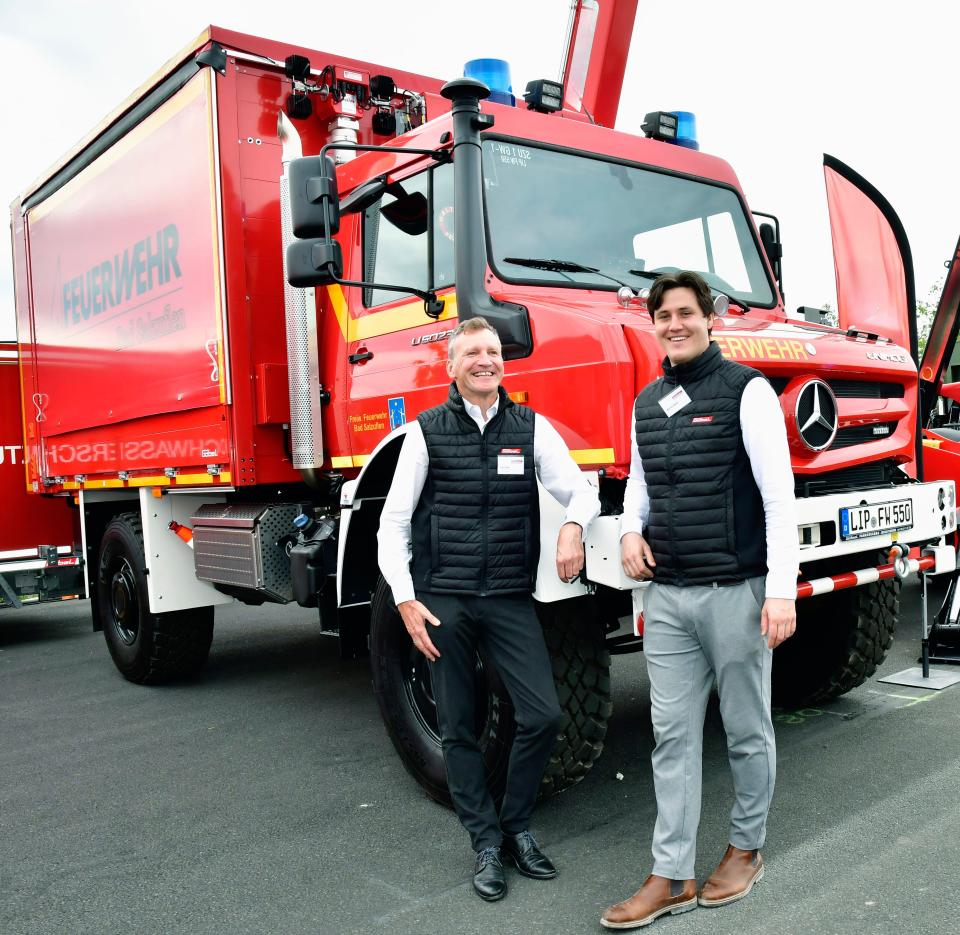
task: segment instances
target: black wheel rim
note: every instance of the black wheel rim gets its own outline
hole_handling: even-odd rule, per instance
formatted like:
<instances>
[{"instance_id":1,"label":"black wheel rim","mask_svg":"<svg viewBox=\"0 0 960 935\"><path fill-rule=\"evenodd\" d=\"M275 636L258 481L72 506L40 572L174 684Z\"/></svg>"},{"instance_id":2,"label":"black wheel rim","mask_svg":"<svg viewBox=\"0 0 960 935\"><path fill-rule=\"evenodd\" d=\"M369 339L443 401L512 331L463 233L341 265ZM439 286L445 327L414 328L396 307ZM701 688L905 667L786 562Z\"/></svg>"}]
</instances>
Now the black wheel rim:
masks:
<instances>
[{"instance_id":1,"label":"black wheel rim","mask_svg":"<svg viewBox=\"0 0 960 935\"><path fill-rule=\"evenodd\" d=\"M440 747L441 741L436 702L433 689L430 666L425 656L416 649L411 642L404 670L403 686L410 706L425 732ZM475 665L474 698L476 717L476 731L482 747L486 744L493 709L500 700L489 689L488 679L481 658L477 656ZM398 625L403 627L398 618Z\"/></svg>"},{"instance_id":2,"label":"black wheel rim","mask_svg":"<svg viewBox=\"0 0 960 935\"><path fill-rule=\"evenodd\" d=\"M439 745L440 737L436 703L433 691L432 680L428 661L411 643L409 655L404 673L404 686L408 700L423 729Z\"/></svg>"},{"instance_id":3,"label":"black wheel rim","mask_svg":"<svg viewBox=\"0 0 960 935\"><path fill-rule=\"evenodd\" d=\"M121 556L116 559L111 569L110 579L110 609L112 626L119 639L126 645L133 645L138 637L140 628L140 611L134 570L126 558Z\"/></svg>"}]
</instances>

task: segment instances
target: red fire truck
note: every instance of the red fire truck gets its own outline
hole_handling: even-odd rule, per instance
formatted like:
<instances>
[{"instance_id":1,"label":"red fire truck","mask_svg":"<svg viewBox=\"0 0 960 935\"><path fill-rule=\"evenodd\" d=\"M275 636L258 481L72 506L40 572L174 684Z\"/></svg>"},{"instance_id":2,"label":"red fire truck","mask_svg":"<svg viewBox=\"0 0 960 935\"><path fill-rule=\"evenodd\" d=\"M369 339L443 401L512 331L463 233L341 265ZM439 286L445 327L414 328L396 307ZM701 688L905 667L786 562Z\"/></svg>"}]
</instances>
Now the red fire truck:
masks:
<instances>
[{"instance_id":1,"label":"red fire truck","mask_svg":"<svg viewBox=\"0 0 960 935\"><path fill-rule=\"evenodd\" d=\"M0 608L18 608L25 604L73 599L85 595L80 546L78 511L71 500L60 497L28 497L23 456L23 419L20 402L20 384L17 348L13 342L0 342L0 504L4 518L0 526Z\"/></svg>"},{"instance_id":2,"label":"red fire truck","mask_svg":"<svg viewBox=\"0 0 960 935\"><path fill-rule=\"evenodd\" d=\"M459 318L486 315L503 337L510 397L548 416L599 490L603 510L589 534L583 578L564 585L548 569L561 509L545 494L540 509L544 560L535 595L568 720L544 782L547 791L576 782L600 752L610 711L609 655L642 648L642 590L620 572L618 522L628 465L630 402L659 371L660 357L643 301L645 288L663 271L692 267L706 276L723 310L714 335L724 354L763 370L780 395L793 452L803 560L798 634L775 653L775 690L782 703L814 702L847 691L872 674L891 642L898 614L898 571L953 568L953 552L942 539L956 528L954 484L920 481L912 269L902 227L881 195L836 159L825 164L837 267L840 328L826 326L784 309L778 222L751 214L731 166L698 150L685 114L651 112L642 138L613 130L637 0L590 2L575 7L562 82L533 81L520 101L503 81L440 80L210 27L13 204L12 216L29 490L79 499L93 616L122 675L140 684L181 677L202 667L210 649L215 607L234 601L317 605L322 629L337 632L344 653L370 652L375 690L388 730L405 764L431 794L443 800L445 787L428 668L410 645L377 567L375 533L407 423L445 397L446 339ZM485 751L493 783L502 782L513 725L509 700L492 668L477 660ZM923 550L891 561L896 546Z\"/></svg>"}]
</instances>

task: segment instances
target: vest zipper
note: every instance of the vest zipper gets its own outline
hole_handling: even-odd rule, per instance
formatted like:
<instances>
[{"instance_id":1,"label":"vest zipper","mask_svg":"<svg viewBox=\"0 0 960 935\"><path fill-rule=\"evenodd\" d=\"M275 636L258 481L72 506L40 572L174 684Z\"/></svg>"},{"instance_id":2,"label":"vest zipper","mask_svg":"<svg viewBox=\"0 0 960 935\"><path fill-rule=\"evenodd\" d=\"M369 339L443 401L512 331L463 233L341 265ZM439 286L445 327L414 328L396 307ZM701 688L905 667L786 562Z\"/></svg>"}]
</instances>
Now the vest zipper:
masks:
<instances>
[{"instance_id":1,"label":"vest zipper","mask_svg":"<svg viewBox=\"0 0 960 935\"><path fill-rule=\"evenodd\" d=\"M487 434L490 427L488 423L481 435L481 445L480 449L482 469L482 513L481 517L482 529L482 559L479 596L485 596L486 587L488 540L488 525L489 495L487 447Z\"/></svg>"},{"instance_id":2,"label":"vest zipper","mask_svg":"<svg viewBox=\"0 0 960 935\"><path fill-rule=\"evenodd\" d=\"M678 420L676 415L668 417L669 432L667 445L666 472L671 487L675 487L675 478L673 474L672 460L674 437ZM670 534L669 539L671 558L674 568L678 570L678 576L681 580L683 576L679 571L676 549L676 538L673 533L675 526L675 497L670 497L670 507L668 517Z\"/></svg>"}]
</instances>

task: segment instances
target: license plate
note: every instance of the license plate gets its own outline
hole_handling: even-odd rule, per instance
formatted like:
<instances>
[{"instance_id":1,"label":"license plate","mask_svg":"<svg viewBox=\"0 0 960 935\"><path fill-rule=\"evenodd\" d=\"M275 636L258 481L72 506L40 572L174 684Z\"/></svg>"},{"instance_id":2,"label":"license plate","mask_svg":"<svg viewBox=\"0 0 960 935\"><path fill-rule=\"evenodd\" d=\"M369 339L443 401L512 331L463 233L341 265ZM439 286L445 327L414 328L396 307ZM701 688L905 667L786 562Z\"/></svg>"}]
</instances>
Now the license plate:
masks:
<instances>
[{"instance_id":1,"label":"license plate","mask_svg":"<svg viewBox=\"0 0 960 935\"><path fill-rule=\"evenodd\" d=\"M912 512L912 499L849 507L840 509L840 539L847 540L881 535L895 531L909 528L913 525Z\"/></svg>"}]
</instances>

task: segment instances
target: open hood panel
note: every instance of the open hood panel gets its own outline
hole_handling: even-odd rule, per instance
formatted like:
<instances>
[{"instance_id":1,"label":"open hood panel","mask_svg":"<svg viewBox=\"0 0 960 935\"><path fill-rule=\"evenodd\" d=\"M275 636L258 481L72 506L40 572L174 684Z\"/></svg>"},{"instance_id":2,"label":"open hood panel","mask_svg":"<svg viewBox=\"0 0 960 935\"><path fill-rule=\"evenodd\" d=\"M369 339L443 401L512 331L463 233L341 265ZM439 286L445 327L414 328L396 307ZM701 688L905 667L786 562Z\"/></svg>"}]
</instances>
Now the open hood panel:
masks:
<instances>
[{"instance_id":1,"label":"open hood panel","mask_svg":"<svg viewBox=\"0 0 960 935\"><path fill-rule=\"evenodd\" d=\"M851 326L884 336L909 351L917 360L916 311L914 277L911 253L902 224L885 197L860 175L840 161L824 154L824 171L833 247L837 292L839 324L844 331Z\"/></svg>"},{"instance_id":2,"label":"open hood panel","mask_svg":"<svg viewBox=\"0 0 960 935\"><path fill-rule=\"evenodd\" d=\"M952 355L960 327L960 244L958 240L949 268L920 366L921 417L924 425L928 422L934 403L942 385L944 370Z\"/></svg>"}]
</instances>

